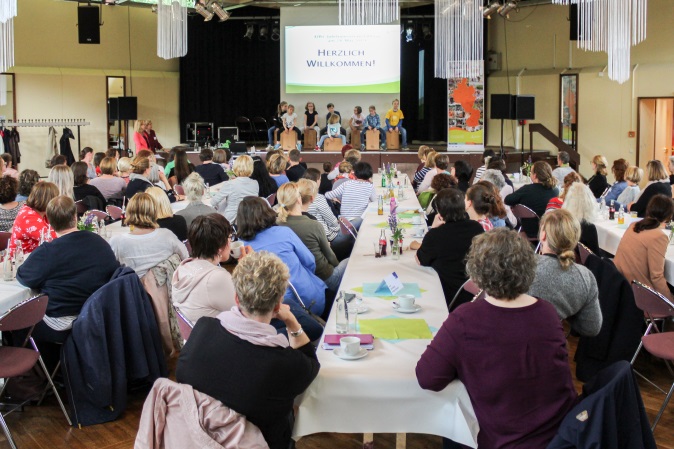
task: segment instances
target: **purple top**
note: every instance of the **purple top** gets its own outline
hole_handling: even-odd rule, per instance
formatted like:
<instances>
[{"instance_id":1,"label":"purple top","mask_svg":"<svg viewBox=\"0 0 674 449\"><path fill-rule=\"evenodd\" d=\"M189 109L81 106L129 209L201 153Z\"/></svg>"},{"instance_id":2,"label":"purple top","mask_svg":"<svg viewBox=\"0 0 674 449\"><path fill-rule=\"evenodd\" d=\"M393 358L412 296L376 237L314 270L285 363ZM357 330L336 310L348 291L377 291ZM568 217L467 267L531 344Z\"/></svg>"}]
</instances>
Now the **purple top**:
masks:
<instances>
[{"instance_id":1,"label":"purple top","mask_svg":"<svg viewBox=\"0 0 674 449\"><path fill-rule=\"evenodd\" d=\"M439 392L457 377L466 386L479 423L478 446L491 449L512 448L544 449L554 436L563 418L575 404L577 396L572 380L562 325L553 306L541 300L529 306L518 308L497 307L482 299L462 305L450 314L417 364L416 373L420 387Z\"/></svg>"}]
</instances>

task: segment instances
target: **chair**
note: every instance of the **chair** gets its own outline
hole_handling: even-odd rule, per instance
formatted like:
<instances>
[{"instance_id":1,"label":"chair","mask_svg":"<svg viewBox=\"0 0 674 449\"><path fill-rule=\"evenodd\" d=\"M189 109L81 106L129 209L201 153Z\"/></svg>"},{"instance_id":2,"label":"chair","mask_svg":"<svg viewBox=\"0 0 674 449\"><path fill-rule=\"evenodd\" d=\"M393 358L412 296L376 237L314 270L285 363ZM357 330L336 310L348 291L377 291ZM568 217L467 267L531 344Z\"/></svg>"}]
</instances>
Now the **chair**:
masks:
<instances>
[{"instance_id":1,"label":"chair","mask_svg":"<svg viewBox=\"0 0 674 449\"><path fill-rule=\"evenodd\" d=\"M518 205L512 206L511 210L513 214L517 219L519 223L519 226L516 230L524 237L533 244L537 244L535 252L538 253L540 247L540 243L537 236L533 237L528 235L527 233L522 230L523 226L522 220L535 220L537 229L540 221L540 217L532 210L528 207L519 203Z\"/></svg>"},{"instance_id":2,"label":"chair","mask_svg":"<svg viewBox=\"0 0 674 449\"><path fill-rule=\"evenodd\" d=\"M586 260L589 256L590 255L594 254L588 247L583 244L579 242L577 248L578 259L581 265L585 265Z\"/></svg>"},{"instance_id":3,"label":"chair","mask_svg":"<svg viewBox=\"0 0 674 449\"><path fill-rule=\"evenodd\" d=\"M93 215L100 221L107 221L110 217L111 216L107 213L99 210L93 209L92 210L88 212Z\"/></svg>"},{"instance_id":4,"label":"chair","mask_svg":"<svg viewBox=\"0 0 674 449\"><path fill-rule=\"evenodd\" d=\"M366 143L366 150L371 151L378 151L380 148L380 139L381 135L379 129L372 129L366 131L365 137Z\"/></svg>"},{"instance_id":5,"label":"chair","mask_svg":"<svg viewBox=\"0 0 674 449\"><path fill-rule=\"evenodd\" d=\"M360 130L356 129L354 130L349 130L351 131L350 138L350 144L351 144L353 148L357 148L357 149L361 147Z\"/></svg>"},{"instance_id":6,"label":"chair","mask_svg":"<svg viewBox=\"0 0 674 449\"><path fill-rule=\"evenodd\" d=\"M469 278L461 287L457 292L450 302L448 306L448 310L451 311L455 308L460 304L455 305L461 293L464 291L472 295L473 297L473 301L477 299L484 298L487 294L482 290Z\"/></svg>"},{"instance_id":7,"label":"chair","mask_svg":"<svg viewBox=\"0 0 674 449\"><path fill-rule=\"evenodd\" d=\"M189 337L194 326L194 324L184 316L184 314L180 311L178 307L173 306L177 317L177 320L181 336L182 336L183 340L187 341Z\"/></svg>"},{"instance_id":8,"label":"chair","mask_svg":"<svg viewBox=\"0 0 674 449\"><path fill-rule=\"evenodd\" d=\"M674 304L661 294L649 287L634 280L632 286L637 307L644 312L648 326L630 363L633 365L642 347L655 356L664 360L670 372L674 374L671 363L674 362L674 332L664 332L659 330L656 321L663 321L667 318L674 317ZM635 373L667 395L653 423L651 430L654 430L664 411L674 391L674 381L667 393L665 391L641 374L635 370Z\"/></svg>"},{"instance_id":9,"label":"chair","mask_svg":"<svg viewBox=\"0 0 674 449\"><path fill-rule=\"evenodd\" d=\"M114 220L120 220L124 214L124 212L122 208L115 206L109 205L105 208L109 216Z\"/></svg>"},{"instance_id":10,"label":"chair","mask_svg":"<svg viewBox=\"0 0 674 449\"><path fill-rule=\"evenodd\" d=\"M335 138L329 138L325 139L323 144L325 152L326 151L330 151L337 152L341 151L343 145L342 142L341 138L337 137Z\"/></svg>"},{"instance_id":11,"label":"chair","mask_svg":"<svg viewBox=\"0 0 674 449\"><path fill-rule=\"evenodd\" d=\"M0 232L0 251L3 251L7 249L12 232Z\"/></svg>"},{"instance_id":12,"label":"chair","mask_svg":"<svg viewBox=\"0 0 674 449\"><path fill-rule=\"evenodd\" d=\"M174 192L178 195L180 195L184 196L185 194L184 188L180 185L176 184L173 188Z\"/></svg>"},{"instance_id":13,"label":"chair","mask_svg":"<svg viewBox=\"0 0 674 449\"><path fill-rule=\"evenodd\" d=\"M308 127L304 129L304 138L303 147L310 150L314 148L317 144L317 133L316 133L315 129Z\"/></svg>"},{"instance_id":14,"label":"chair","mask_svg":"<svg viewBox=\"0 0 674 449\"><path fill-rule=\"evenodd\" d=\"M83 200L80 200L75 202L76 207L78 216L84 215L88 210L88 206L87 205Z\"/></svg>"},{"instance_id":15,"label":"chair","mask_svg":"<svg viewBox=\"0 0 674 449\"><path fill-rule=\"evenodd\" d=\"M267 120L260 116L257 116L252 119L252 124L256 137L256 141L265 142L266 144L266 138L269 126Z\"/></svg>"},{"instance_id":16,"label":"chair","mask_svg":"<svg viewBox=\"0 0 674 449\"><path fill-rule=\"evenodd\" d=\"M386 149L389 150L400 150L400 134L399 132L391 131L387 131L386 136Z\"/></svg>"},{"instance_id":17,"label":"chair","mask_svg":"<svg viewBox=\"0 0 674 449\"><path fill-rule=\"evenodd\" d=\"M358 232L353 225L349 220L343 217L339 217L338 221L339 221L342 234L347 235L345 234L350 234L355 239L357 239Z\"/></svg>"},{"instance_id":18,"label":"chair","mask_svg":"<svg viewBox=\"0 0 674 449\"><path fill-rule=\"evenodd\" d=\"M266 200L269 204L272 208L276 200L276 193L273 193L266 197Z\"/></svg>"},{"instance_id":19,"label":"chair","mask_svg":"<svg viewBox=\"0 0 674 449\"><path fill-rule=\"evenodd\" d=\"M192 254L192 250L191 245L188 240L187 239L183 241L183 243L185 246L187 250L189 255L191 256Z\"/></svg>"},{"instance_id":20,"label":"chair","mask_svg":"<svg viewBox=\"0 0 674 449\"><path fill-rule=\"evenodd\" d=\"M47 295L41 295L26 300L11 309L0 317L0 332L15 331L28 328L28 332L21 347L0 346L0 377L6 380L0 392L1 398L11 378L16 377L25 373L35 366L38 362L49 384L47 388L51 387L69 425L72 425L68 414L36 345L31 335L35 325L41 321L45 314L48 302ZM4 418L8 414L21 407L33 398L29 399L15 406L8 412L0 415L0 423L12 449L17 449ZM28 341L33 348L25 348Z\"/></svg>"},{"instance_id":21,"label":"chair","mask_svg":"<svg viewBox=\"0 0 674 449\"><path fill-rule=\"evenodd\" d=\"M280 142L282 150L291 150L296 148L296 144L298 140L297 133L292 129L287 133L281 130L280 135Z\"/></svg>"},{"instance_id":22,"label":"chair","mask_svg":"<svg viewBox=\"0 0 674 449\"><path fill-rule=\"evenodd\" d=\"M238 116L235 121L235 126L238 128L240 141L252 141L256 140L256 134L250 119L244 116Z\"/></svg>"}]
</instances>

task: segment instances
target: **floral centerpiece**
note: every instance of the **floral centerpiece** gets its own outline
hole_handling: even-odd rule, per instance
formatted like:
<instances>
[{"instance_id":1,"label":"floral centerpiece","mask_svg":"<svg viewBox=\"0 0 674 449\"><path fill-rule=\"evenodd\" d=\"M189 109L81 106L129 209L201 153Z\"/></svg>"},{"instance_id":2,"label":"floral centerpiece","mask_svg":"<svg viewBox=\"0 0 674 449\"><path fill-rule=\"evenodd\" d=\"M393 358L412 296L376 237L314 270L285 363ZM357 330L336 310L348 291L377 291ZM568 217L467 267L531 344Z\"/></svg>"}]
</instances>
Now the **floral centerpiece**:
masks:
<instances>
[{"instance_id":1,"label":"floral centerpiece","mask_svg":"<svg viewBox=\"0 0 674 449\"><path fill-rule=\"evenodd\" d=\"M520 170L522 175L528 177L530 177L533 163L530 155L527 160L522 166Z\"/></svg>"},{"instance_id":2,"label":"floral centerpiece","mask_svg":"<svg viewBox=\"0 0 674 449\"><path fill-rule=\"evenodd\" d=\"M391 231L391 250L393 254L394 247L397 247L400 254L402 253L403 235L402 227L401 229L398 225L399 223L398 220L397 213L395 213L395 208L392 208L393 213L389 217L388 221L389 227Z\"/></svg>"},{"instance_id":3,"label":"floral centerpiece","mask_svg":"<svg viewBox=\"0 0 674 449\"><path fill-rule=\"evenodd\" d=\"M77 224L78 230L85 230L93 232L96 232L96 225L95 225L97 217L93 214L87 211L80 219Z\"/></svg>"}]
</instances>

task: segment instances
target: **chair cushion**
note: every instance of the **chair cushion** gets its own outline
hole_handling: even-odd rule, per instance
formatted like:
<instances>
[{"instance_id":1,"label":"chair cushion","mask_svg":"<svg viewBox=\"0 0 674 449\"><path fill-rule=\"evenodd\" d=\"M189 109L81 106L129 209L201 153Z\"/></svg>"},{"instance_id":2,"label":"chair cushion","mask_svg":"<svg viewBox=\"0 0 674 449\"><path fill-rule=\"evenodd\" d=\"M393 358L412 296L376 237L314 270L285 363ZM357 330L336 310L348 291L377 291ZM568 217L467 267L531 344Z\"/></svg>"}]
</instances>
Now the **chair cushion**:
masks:
<instances>
[{"instance_id":1,"label":"chair cushion","mask_svg":"<svg viewBox=\"0 0 674 449\"><path fill-rule=\"evenodd\" d=\"M32 349L3 346L0 349L0 377L5 378L15 377L24 373L31 369L37 361L39 356L39 353Z\"/></svg>"},{"instance_id":2,"label":"chair cushion","mask_svg":"<svg viewBox=\"0 0 674 449\"><path fill-rule=\"evenodd\" d=\"M642 341L646 350L653 355L660 358L668 360L674 360L674 332L668 332L664 333L655 333L642 337Z\"/></svg>"}]
</instances>

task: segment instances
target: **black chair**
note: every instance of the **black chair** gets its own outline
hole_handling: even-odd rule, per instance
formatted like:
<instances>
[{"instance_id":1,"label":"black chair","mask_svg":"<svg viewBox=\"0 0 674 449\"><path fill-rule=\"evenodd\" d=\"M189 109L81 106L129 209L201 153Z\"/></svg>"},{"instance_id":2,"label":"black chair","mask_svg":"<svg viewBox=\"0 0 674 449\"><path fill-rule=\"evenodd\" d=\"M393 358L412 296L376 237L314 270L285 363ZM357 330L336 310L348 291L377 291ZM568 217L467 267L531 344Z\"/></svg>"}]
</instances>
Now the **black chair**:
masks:
<instances>
[{"instance_id":1,"label":"black chair","mask_svg":"<svg viewBox=\"0 0 674 449\"><path fill-rule=\"evenodd\" d=\"M244 116L240 116L236 118L235 124L238 129L239 133L239 141L256 141L256 134L250 119Z\"/></svg>"},{"instance_id":2,"label":"black chair","mask_svg":"<svg viewBox=\"0 0 674 449\"><path fill-rule=\"evenodd\" d=\"M266 139L268 130L270 126L267 121L267 120L260 116L257 116L252 119L252 124L256 137L256 141L267 143Z\"/></svg>"}]
</instances>

